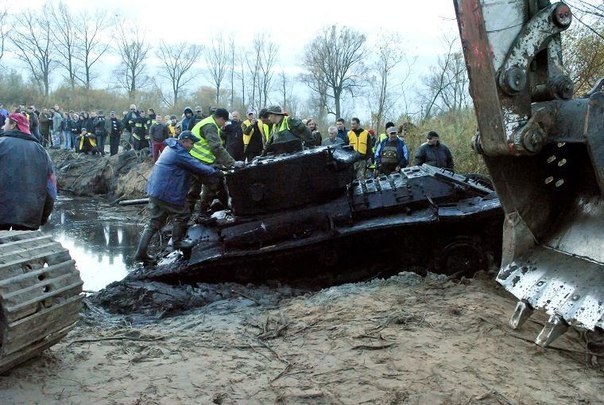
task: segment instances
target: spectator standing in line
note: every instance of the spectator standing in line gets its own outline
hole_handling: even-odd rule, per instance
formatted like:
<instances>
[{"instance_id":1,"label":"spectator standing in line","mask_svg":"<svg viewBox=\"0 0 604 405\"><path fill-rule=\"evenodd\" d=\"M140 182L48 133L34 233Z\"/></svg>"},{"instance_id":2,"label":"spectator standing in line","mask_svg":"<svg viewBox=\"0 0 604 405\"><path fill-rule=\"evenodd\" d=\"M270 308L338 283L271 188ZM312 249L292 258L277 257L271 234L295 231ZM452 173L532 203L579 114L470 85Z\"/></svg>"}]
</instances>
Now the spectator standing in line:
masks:
<instances>
[{"instance_id":1,"label":"spectator standing in line","mask_svg":"<svg viewBox=\"0 0 604 405\"><path fill-rule=\"evenodd\" d=\"M83 120L81 120L79 114L74 112L70 114L66 114L66 131L68 135L64 137L69 143L69 149L73 149L78 152L76 140L81 132L83 124Z\"/></svg>"},{"instance_id":2,"label":"spectator standing in line","mask_svg":"<svg viewBox=\"0 0 604 405\"><path fill-rule=\"evenodd\" d=\"M310 131L314 142L314 145L321 145L322 141L322 136L317 127L317 124L315 120L311 118L308 118L306 124Z\"/></svg>"},{"instance_id":3,"label":"spectator standing in line","mask_svg":"<svg viewBox=\"0 0 604 405\"><path fill-rule=\"evenodd\" d=\"M166 121L170 136L171 137L177 137L178 135L176 132L176 126L178 123L176 115L172 114L173 115L170 115L168 120Z\"/></svg>"},{"instance_id":4,"label":"spectator standing in line","mask_svg":"<svg viewBox=\"0 0 604 405\"><path fill-rule=\"evenodd\" d=\"M321 144L323 146L331 146L335 148L340 148L344 145L344 141L340 138L336 135L338 135L338 131L337 127L332 125L332 126L328 127L328 137L324 139L323 140Z\"/></svg>"},{"instance_id":5,"label":"spectator standing in line","mask_svg":"<svg viewBox=\"0 0 604 405\"><path fill-rule=\"evenodd\" d=\"M377 173L388 175L399 171L408 165L408 150L404 141L397 136L398 132L395 126L387 127L388 138L384 140L376 147L375 160L377 168Z\"/></svg>"},{"instance_id":6,"label":"spectator standing in line","mask_svg":"<svg viewBox=\"0 0 604 405\"><path fill-rule=\"evenodd\" d=\"M361 180L366 178L367 168L368 161L373 158L372 146L370 136L368 131L360 126L360 122L359 118L355 117L351 119L351 129L348 134L349 143L353 148L360 155L360 159L353 164L357 179Z\"/></svg>"},{"instance_id":7,"label":"spectator standing in line","mask_svg":"<svg viewBox=\"0 0 604 405\"><path fill-rule=\"evenodd\" d=\"M223 130L226 138L226 148L228 152L235 160L240 161L245 160L243 134L242 123L240 117L240 113L237 111L232 111L229 118Z\"/></svg>"},{"instance_id":8,"label":"spectator standing in line","mask_svg":"<svg viewBox=\"0 0 604 405\"><path fill-rule=\"evenodd\" d=\"M415 154L415 165L427 164L432 166L454 170L454 164L452 155L449 149L445 144L440 142L439 135L436 131L429 131L427 135L427 141L418 148Z\"/></svg>"},{"instance_id":9,"label":"spectator standing in line","mask_svg":"<svg viewBox=\"0 0 604 405\"><path fill-rule=\"evenodd\" d=\"M44 147L47 147L51 145L51 139L50 137L51 133L52 121L51 114L48 108L43 108L39 116L40 130L41 142Z\"/></svg>"},{"instance_id":10,"label":"spectator standing in line","mask_svg":"<svg viewBox=\"0 0 604 405\"><path fill-rule=\"evenodd\" d=\"M100 110L97 114L93 121L93 128L92 130L95 136L98 150L102 157L105 153L105 143L107 135L107 125L105 116L104 111Z\"/></svg>"},{"instance_id":11,"label":"spectator standing in line","mask_svg":"<svg viewBox=\"0 0 604 405\"><path fill-rule=\"evenodd\" d=\"M123 130L123 126L122 121L117 118L115 111L111 111L109 120L108 125L110 149L110 157L118 153L121 136Z\"/></svg>"},{"instance_id":12,"label":"spectator standing in line","mask_svg":"<svg viewBox=\"0 0 604 405\"><path fill-rule=\"evenodd\" d=\"M194 127L194 113L192 108L188 106L184 108L183 113L184 116L181 121L181 131L190 130Z\"/></svg>"},{"instance_id":13,"label":"spectator standing in line","mask_svg":"<svg viewBox=\"0 0 604 405\"><path fill-rule=\"evenodd\" d=\"M247 118L241 125L243 132L244 155L246 160L250 162L257 156L261 154L264 144L264 134L269 131L262 120L256 119L254 109L248 110Z\"/></svg>"},{"instance_id":14,"label":"spectator standing in line","mask_svg":"<svg viewBox=\"0 0 604 405\"><path fill-rule=\"evenodd\" d=\"M341 139L343 140L344 145L348 145L349 143L348 135L348 131L345 127L345 120L342 118L338 118L336 121L336 126L338 131L337 136Z\"/></svg>"},{"instance_id":15,"label":"spectator standing in line","mask_svg":"<svg viewBox=\"0 0 604 405\"><path fill-rule=\"evenodd\" d=\"M207 115L203 113L201 106L196 106L194 112L191 122L188 129L191 130L196 124L202 120L207 117Z\"/></svg>"},{"instance_id":16,"label":"spectator standing in line","mask_svg":"<svg viewBox=\"0 0 604 405\"><path fill-rule=\"evenodd\" d=\"M154 122L149 129L149 133L150 139L152 143L152 160L154 164L155 164L166 145L164 141L169 137L169 132L168 127L164 124L161 116L157 116L153 122Z\"/></svg>"},{"instance_id":17,"label":"spectator standing in line","mask_svg":"<svg viewBox=\"0 0 604 405\"><path fill-rule=\"evenodd\" d=\"M52 116L52 143L50 147L53 149L59 149L61 145L62 125L64 118L59 108L56 104L51 110ZM69 149L72 147L64 143L63 148L65 149ZM67 142L66 139L64 142Z\"/></svg>"},{"instance_id":18,"label":"spectator standing in line","mask_svg":"<svg viewBox=\"0 0 604 405\"><path fill-rule=\"evenodd\" d=\"M30 133L37 139L41 142L41 137L39 125L39 117L38 119L39 112L36 110L35 106L31 105L26 108L26 111L22 110L28 118L30 123Z\"/></svg>"}]
</instances>

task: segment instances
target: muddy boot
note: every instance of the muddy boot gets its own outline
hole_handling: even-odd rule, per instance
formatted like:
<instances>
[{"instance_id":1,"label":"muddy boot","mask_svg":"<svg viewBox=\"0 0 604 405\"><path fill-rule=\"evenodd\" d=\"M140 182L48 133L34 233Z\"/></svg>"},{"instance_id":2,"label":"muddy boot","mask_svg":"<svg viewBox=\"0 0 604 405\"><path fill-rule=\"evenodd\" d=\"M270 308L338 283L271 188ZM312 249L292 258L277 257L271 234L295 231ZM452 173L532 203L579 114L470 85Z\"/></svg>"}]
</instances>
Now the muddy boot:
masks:
<instances>
[{"instance_id":1,"label":"muddy boot","mask_svg":"<svg viewBox=\"0 0 604 405\"><path fill-rule=\"evenodd\" d=\"M145 229L142 235L137 248L134 258L135 261L141 261L145 263L151 263L155 262L155 257L148 254L147 252L148 246L151 240L155 233L156 232L150 229Z\"/></svg>"},{"instance_id":2,"label":"muddy boot","mask_svg":"<svg viewBox=\"0 0 604 405\"><path fill-rule=\"evenodd\" d=\"M188 239L184 239L186 232L186 225L182 223L176 222L173 225L172 240L172 244L174 249L181 249L188 250L195 246L194 242Z\"/></svg>"}]
</instances>

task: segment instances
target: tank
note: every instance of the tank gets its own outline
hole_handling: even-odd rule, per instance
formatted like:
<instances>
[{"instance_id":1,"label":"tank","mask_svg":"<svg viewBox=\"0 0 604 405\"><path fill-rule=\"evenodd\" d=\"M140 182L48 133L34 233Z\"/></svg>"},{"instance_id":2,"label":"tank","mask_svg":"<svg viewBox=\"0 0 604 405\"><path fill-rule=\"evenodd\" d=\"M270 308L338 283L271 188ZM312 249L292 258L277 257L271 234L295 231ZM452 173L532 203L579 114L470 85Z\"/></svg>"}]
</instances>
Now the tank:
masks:
<instances>
[{"instance_id":1,"label":"tank","mask_svg":"<svg viewBox=\"0 0 604 405\"><path fill-rule=\"evenodd\" d=\"M190 226L187 236L197 243L183 258L178 250L160 261L158 266L144 271L141 277L169 283L286 281L299 280L324 280L330 283L355 281L398 273L403 269L421 272L432 271L453 276L469 275L478 270L487 268L500 260L503 213L498 197L487 184L469 176L426 165L405 168L398 173L361 181L355 180L353 166L359 155L350 148L319 147L298 152L260 158L241 169L229 172L225 177L230 199L230 209L216 212L210 224Z\"/></svg>"},{"instance_id":2,"label":"tank","mask_svg":"<svg viewBox=\"0 0 604 405\"><path fill-rule=\"evenodd\" d=\"M60 341L75 325L78 320L83 298L81 294L83 282L73 260L67 250L49 236L37 231L0 231L0 375L25 361L38 355L44 350Z\"/></svg>"}]
</instances>

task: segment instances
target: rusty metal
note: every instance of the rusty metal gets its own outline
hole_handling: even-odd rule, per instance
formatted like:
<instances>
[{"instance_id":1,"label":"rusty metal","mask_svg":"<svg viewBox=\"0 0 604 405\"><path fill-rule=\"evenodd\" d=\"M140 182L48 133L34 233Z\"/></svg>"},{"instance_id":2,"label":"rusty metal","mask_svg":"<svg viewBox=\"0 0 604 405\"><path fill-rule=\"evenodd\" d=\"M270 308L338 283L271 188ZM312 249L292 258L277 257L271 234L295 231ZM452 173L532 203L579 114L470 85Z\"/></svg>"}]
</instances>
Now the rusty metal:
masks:
<instances>
[{"instance_id":1,"label":"rusty metal","mask_svg":"<svg viewBox=\"0 0 604 405\"><path fill-rule=\"evenodd\" d=\"M38 231L0 231L0 374L37 355L63 338L75 325L78 320L83 297L81 294L83 282L68 251L50 237Z\"/></svg>"}]
</instances>

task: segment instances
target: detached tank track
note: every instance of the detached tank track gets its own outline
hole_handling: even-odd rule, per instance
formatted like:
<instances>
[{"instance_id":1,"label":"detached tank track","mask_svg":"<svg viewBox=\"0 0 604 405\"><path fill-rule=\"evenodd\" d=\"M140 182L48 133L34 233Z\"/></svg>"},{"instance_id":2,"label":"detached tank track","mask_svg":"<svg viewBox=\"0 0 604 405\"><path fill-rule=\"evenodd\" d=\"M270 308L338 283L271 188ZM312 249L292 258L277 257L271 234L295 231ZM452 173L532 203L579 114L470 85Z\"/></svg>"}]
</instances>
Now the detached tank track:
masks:
<instances>
[{"instance_id":1,"label":"detached tank track","mask_svg":"<svg viewBox=\"0 0 604 405\"><path fill-rule=\"evenodd\" d=\"M73 328L78 320L83 298L81 294L83 283L68 250L49 236L37 231L0 231L0 374L29 359L36 356L49 347L55 344Z\"/></svg>"}]
</instances>

